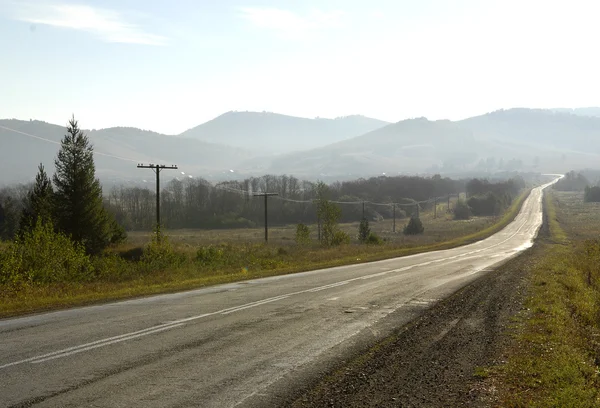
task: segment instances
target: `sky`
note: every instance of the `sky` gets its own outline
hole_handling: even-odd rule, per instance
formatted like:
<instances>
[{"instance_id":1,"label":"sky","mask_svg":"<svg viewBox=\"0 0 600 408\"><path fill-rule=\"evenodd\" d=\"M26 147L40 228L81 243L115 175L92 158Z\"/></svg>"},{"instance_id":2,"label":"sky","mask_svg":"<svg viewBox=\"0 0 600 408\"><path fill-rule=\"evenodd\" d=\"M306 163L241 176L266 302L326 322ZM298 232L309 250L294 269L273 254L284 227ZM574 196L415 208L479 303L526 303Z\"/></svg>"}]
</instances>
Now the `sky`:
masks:
<instances>
[{"instance_id":1,"label":"sky","mask_svg":"<svg viewBox=\"0 0 600 408\"><path fill-rule=\"evenodd\" d=\"M229 111L266 111L304 117L335 117L358 114L393 122L413 117L455 120L512 107L546 108L600 106L600 59L598 50L600 2L577 0L562 1L550 0L371 0L239 1L225 0L79 0L0 0L0 118L35 119L64 125L73 113L83 129L95 129L114 126L130 126L175 135Z\"/></svg>"}]
</instances>

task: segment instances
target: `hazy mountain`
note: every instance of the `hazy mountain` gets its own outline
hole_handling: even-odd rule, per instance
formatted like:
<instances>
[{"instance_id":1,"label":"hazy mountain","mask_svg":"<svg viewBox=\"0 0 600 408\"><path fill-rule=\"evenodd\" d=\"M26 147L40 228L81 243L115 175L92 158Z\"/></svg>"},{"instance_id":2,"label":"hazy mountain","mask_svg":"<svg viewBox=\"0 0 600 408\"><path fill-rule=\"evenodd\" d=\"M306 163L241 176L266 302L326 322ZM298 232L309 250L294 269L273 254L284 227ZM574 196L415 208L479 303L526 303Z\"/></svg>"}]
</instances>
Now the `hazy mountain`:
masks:
<instances>
[{"instance_id":1,"label":"hazy mountain","mask_svg":"<svg viewBox=\"0 0 600 408\"><path fill-rule=\"evenodd\" d=\"M583 116L587 116L600 117L600 107L586 107L582 108L560 108L550 109L553 111L561 113L568 113Z\"/></svg>"},{"instance_id":2,"label":"hazy mountain","mask_svg":"<svg viewBox=\"0 0 600 408\"><path fill-rule=\"evenodd\" d=\"M265 153L282 153L319 147L364 134L387 125L387 122L358 115L332 119L317 118L313 119L303 118L265 112L229 112L203 124L183 132L180 136L204 141L229 145Z\"/></svg>"},{"instance_id":3,"label":"hazy mountain","mask_svg":"<svg viewBox=\"0 0 600 408\"><path fill-rule=\"evenodd\" d=\"M283 155L272 161L270 172L288 172L296 174L316 173L326 175L332 174L351 175L396 174L400 172L423 172L428 168L445 162L448 166L463 167L477 159L477 155L464 146L476 147L480 145L470 131L448 120L438 121L429 121L423 118L402 121L373 131L361 136L309 151Z\"/></svg>"},{"instance_id":4,"label":"hazy mountain","mask_svg":"<svg viewBox=\"0 0 600 408\"><path fill-rule=\"evenodd\" d=\"M196 140L164 135L134 128L117 127L99 130L85 131L94 146L96 167L98 176L103 179L154 179L149 170L136 169L136 163L148 163L175 164L188 174L206 177L208 173L227 172L241 162L253 156L243 150ZM38 121L0 120L0 183L23 182L31 180L35 175L38 164L42 162L52 174L54 170L54 160L59 149L60 141L66 132L66 127ZM181 172L166 172L165 177L181 175ZM29 135L18 133L4 128L12 129ZM142 175L143 170L149 173Z\"/></svg>"},{"instance_id":5,"label":"hazy mountain","mask_svg":"<svg viewBox=\"0 0 600 408\"><path fill-rule=\"evenodd\" d=\"M136 162L159 162L165 164L177 164L182 172L165 172L165 178L190 175L213 179L234 179L254 175L286 173L313 179L353 178L383 174L413 173L471 174L475 172L526 171L558 172L586 168L598 168L600 163L600 118L550 110L511 109L498 111L460 121L430 121L424 118L406 120L384 126L355 137L342 137L340 129L355 123L354 134L363 126L373 126L381 122L358 116L334 120L322 119L303 119L273 114L229 113L192 130L212 140L235 142L235 135L241 143L245 141L255 148L254 152L239 148L198 140L189 131L186 137L165 135L133 128L120 127L86 131L95 147L97 172L104 181L153 180L151 171L136 169ZM66 131L65 127L36 121L0 120L0 183L32 180L39 162L43 162L51 173L60 141ZM320 134L321 142L336 137L344 139L321 147L275 155L266 148L260 151L270 136L276 142L306 146L310 135ZM287 129L288 141L264 123L280 123L282 129ZM327 136L323 129L334 125L337 129ZM223 129L238 129L238 133L232 132L226 137ZM28 136L1 128L13 129L34 136ZM244 135L254 135L246 140L240 132L245 127ZM310 134L307 129L321 129Z\"/></svg>"},{"instance_id":6,"label":"hazy mountain","mask_svg":"<svg viewBox=\"0 0 600 408\"><path fill-rule=\"evenodd\" d=\"M600 165L600 118L581 116L547 110L513 109L499 111L457 122L445 121L429 121L423 118L402 121L349 140L305 152L283 155L271 161L271 166L264 171L279 173L335 175L365 175L425 172L455 173L475 170L489 172L520 170L525 171L565 171L571 168L591 167Z\"/></svg>"}]
</instances>

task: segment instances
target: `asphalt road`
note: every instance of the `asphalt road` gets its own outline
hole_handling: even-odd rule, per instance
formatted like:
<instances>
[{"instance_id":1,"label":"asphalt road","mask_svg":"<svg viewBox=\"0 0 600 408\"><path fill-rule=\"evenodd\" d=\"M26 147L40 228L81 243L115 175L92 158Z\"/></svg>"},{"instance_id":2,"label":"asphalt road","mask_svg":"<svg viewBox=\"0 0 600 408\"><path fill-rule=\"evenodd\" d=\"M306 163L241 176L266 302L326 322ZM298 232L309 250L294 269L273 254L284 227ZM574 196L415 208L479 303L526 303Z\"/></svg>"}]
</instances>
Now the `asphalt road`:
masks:
<instances>
[{"instance_id":1,"label":"asphalt road","mask_svg":"<svg viewBox=\"0 0 600 408\"><path fill-rule=\"evenodd\" d=\"M542 222L541 202L542 188L535 188L514 222L490 238L464 247L375 262L217 286L198 290L0 321L0 406L186 407L278 406L299 384L304 383L355 348L385 336L395 327L408 322L436 301L452 293L530 246Z\"/></svg>"}]
</instances>

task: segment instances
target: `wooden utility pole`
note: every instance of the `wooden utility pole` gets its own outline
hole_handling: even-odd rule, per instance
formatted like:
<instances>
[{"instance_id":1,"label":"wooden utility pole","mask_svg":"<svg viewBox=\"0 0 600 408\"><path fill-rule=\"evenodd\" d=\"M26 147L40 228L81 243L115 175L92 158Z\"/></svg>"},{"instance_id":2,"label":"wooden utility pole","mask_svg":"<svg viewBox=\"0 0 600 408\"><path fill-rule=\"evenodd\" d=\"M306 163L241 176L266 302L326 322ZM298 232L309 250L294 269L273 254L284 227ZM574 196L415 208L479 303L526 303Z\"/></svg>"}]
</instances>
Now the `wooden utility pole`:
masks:
<instances>
[{"instance_id":1,"label":"wooden utility pole","mask_svg":"<svg viewBox=\"0 0 600 408\"><path fill-rule=\"evenodd\" d=\"M396 230L396 205L394 202L393 207L393 231L395 234Z\"/></svg>"},{"instance_id":2,"label":"wooden utility pole","mask_svg":"<svg viewBox=\"0 0 600 408\"><path fill-rule=\"evenodd\" d=\"M448 194L447 201L447 212L450 212L450 204L451 194Z\"/></svg>"},{"instance_id":3,"label":"wooden utility pole","mask_svg":"<svg viewBox=\"0 0 600 408\"><path fill-rule=\"evenodd\" d=\"M157 241L160 240L160 233L159 235L160 227L160 171L165 169L169 169L174 170L179 168L175 165L167 166L166 165L152 164L146 165L142 164L138 164L137 167L140 168L150 168L155 172L156 176L156 215L157 237Z\"/></svg>"},{"instance_id":4,"label":"wooden utility pole","mask_svg":"<svg viewBox=\"0 0 600 408\"><path fill-rule=\"evenodd\" d=\"M264 217L265 237L265 241L267 244L268 240L268 202L267 198L270 196L276 196L279 194L277 193L270 193L266 192L264 193L254 193L253 196L260 196L264 197Z\"/></svg>"}]
</instances>

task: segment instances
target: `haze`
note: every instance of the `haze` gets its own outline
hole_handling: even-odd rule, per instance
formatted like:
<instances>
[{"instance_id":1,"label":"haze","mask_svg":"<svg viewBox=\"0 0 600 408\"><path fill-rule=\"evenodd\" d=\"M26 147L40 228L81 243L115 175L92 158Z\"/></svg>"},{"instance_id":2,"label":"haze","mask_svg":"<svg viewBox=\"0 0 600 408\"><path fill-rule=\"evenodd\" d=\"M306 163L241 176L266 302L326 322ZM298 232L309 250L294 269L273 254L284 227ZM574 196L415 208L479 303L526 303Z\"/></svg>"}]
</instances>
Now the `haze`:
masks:
<instances>
[{"instance_id":1,"label":"haze","mask_svg":"<svg viewBox=\"0 0 600 408\"><path fill-rule=\"evenodd\" d=\"M1 1L0 6L0 43L4 56L2 64L0 118L35 119L63 125L74 112L84 127L91 129L115 126L129 126L175 135L230 110L268 111L309 118L359 114L391 122L413 117L460 119L503 108L520 107L541 108L599 106L598 57L593 51L599 28L595 21L600 5L592 1L416 1L305 1L301 2L195 1L162 2L158 1Z\"/></svg>"}]
</instances>

